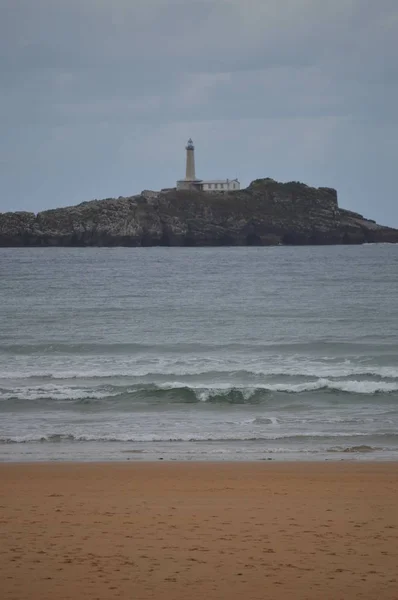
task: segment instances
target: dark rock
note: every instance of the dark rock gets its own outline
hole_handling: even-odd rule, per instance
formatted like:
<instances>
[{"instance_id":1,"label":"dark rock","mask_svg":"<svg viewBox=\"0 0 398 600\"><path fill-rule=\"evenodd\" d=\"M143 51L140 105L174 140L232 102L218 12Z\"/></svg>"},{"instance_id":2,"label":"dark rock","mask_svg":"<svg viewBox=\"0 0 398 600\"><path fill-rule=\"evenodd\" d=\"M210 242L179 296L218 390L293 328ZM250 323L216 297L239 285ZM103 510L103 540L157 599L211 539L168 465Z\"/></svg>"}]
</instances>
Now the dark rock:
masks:
<instances>
[{"instance_id":1,"label":"dark rock","mask_svg":"<svg viewBox=\"0 0 398 600\"><path fill-rule=\"evenodd\" d=\"M381 226L357 213L339 208L336 190L324 187L313 188L299 182L278 183L271 178L254 180L247 189L235 192L206 194L196 191L171 190L159 192L145 191L140 195L115 199L95 200L75 206L44 211L36 215L26 212L0 213L0 246L229 246L236 246L358 244L370 242L398 242L398 230Z\"/></svg>"}]
</instances>

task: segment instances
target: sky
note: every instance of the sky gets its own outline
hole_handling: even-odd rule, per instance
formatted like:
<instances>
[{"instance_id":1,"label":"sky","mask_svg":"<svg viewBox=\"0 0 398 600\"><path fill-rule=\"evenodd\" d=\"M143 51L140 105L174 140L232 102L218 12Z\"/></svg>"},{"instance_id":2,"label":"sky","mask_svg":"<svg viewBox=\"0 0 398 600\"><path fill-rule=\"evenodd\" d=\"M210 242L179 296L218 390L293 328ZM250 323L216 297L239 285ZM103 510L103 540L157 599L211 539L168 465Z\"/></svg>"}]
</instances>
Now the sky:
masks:
<instances>
[{"instance_id":1,"label":"sky","mask_svg":"<svg viewBox=\"0 0 398 600\"><path fill-rule=\"evenodd\" d=\"M384 224L398 227L398 198L396 180L398 147L398 0L145 0L0 0L0 211L19 210L37 211L98 198L128 196L150 189L173 186L185 173L185 145L190 136L195 144L197 177L209 179L238 177L245 188L253 179L264 177L337 188L340 206L359 212Z\"/></svg>"}]
</instances>

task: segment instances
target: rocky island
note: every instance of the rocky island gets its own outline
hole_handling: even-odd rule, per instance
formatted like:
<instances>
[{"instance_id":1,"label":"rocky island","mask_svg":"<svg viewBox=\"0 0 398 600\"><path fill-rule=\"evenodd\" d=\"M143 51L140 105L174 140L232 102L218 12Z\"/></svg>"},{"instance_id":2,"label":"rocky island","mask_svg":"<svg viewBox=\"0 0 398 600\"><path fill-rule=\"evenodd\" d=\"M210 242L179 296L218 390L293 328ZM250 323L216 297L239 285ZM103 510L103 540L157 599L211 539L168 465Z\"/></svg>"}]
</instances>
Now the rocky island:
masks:
<instances>
[{"instance_id":1,"label":"rocky island","mask_svg":"<svg viewBox=\"0 0 398 600\"><path fill-rule=\"evenodd\" d=\"M245 190L208 193L197 191L172 189L159 192L145 191L138 195L85 202L75 206L54 209L38 213L22 212L0 213L0 247L40 246L214 246L359 244L381 242L398 243L398 229L381 226L357 213L339 208L336 190L324 187L316 188L297 182L281 183L268 178L255 180Z\"/></svg>"}]
</instances>

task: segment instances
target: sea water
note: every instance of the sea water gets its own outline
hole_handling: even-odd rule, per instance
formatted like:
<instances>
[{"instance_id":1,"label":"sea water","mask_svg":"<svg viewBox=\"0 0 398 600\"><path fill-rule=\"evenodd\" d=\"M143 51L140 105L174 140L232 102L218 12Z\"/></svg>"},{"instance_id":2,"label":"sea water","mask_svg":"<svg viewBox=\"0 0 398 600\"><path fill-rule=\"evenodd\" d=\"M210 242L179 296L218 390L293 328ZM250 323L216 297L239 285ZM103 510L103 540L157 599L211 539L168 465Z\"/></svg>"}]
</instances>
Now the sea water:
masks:
<instances>
[{"instance_id":1,"label":"sea water","mask_svg":"<svg viewBox=\"0 0 398 600\"><path fill-rule=\"evenodd\" d=\"M0 249L0 461L48 460L275 460L398 459L398 245L368 245L360 246L239 248L82 248Z\"/></svg>"}]
</instances>

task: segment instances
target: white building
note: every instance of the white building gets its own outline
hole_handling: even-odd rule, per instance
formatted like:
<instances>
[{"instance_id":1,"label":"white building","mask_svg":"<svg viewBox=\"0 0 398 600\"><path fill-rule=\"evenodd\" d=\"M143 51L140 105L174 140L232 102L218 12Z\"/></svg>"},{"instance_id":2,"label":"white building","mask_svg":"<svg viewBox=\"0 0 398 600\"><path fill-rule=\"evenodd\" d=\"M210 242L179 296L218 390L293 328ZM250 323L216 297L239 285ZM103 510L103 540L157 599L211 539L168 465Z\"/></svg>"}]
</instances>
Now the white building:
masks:
<instances>
[{"instance_id":1,"label":"white building","mask_svg":"<svg viewBox=\"0 0 398 600\"><path fill-rule=\"evenodd\" d=\"M185 179L177 181L177 190L195 190L207 192L223 192L236 191L240 189L240 183L238 179L202 180L196 178L195 169L195 162L194 147L192 139L189 139L186 148L186 175Z\"/></svg>"},{"instance_id":2,"label":"white building","mask_svg":"<svg viewBox=\"0 0 398 600\"><path fill-rule=\"evenodd\" d=\"M208 192L233 191L240 189L240 182L236 179L231 180L228 179L224 180L203 180L201 183L201 190Z\"/></svg>"}]
</instances>

